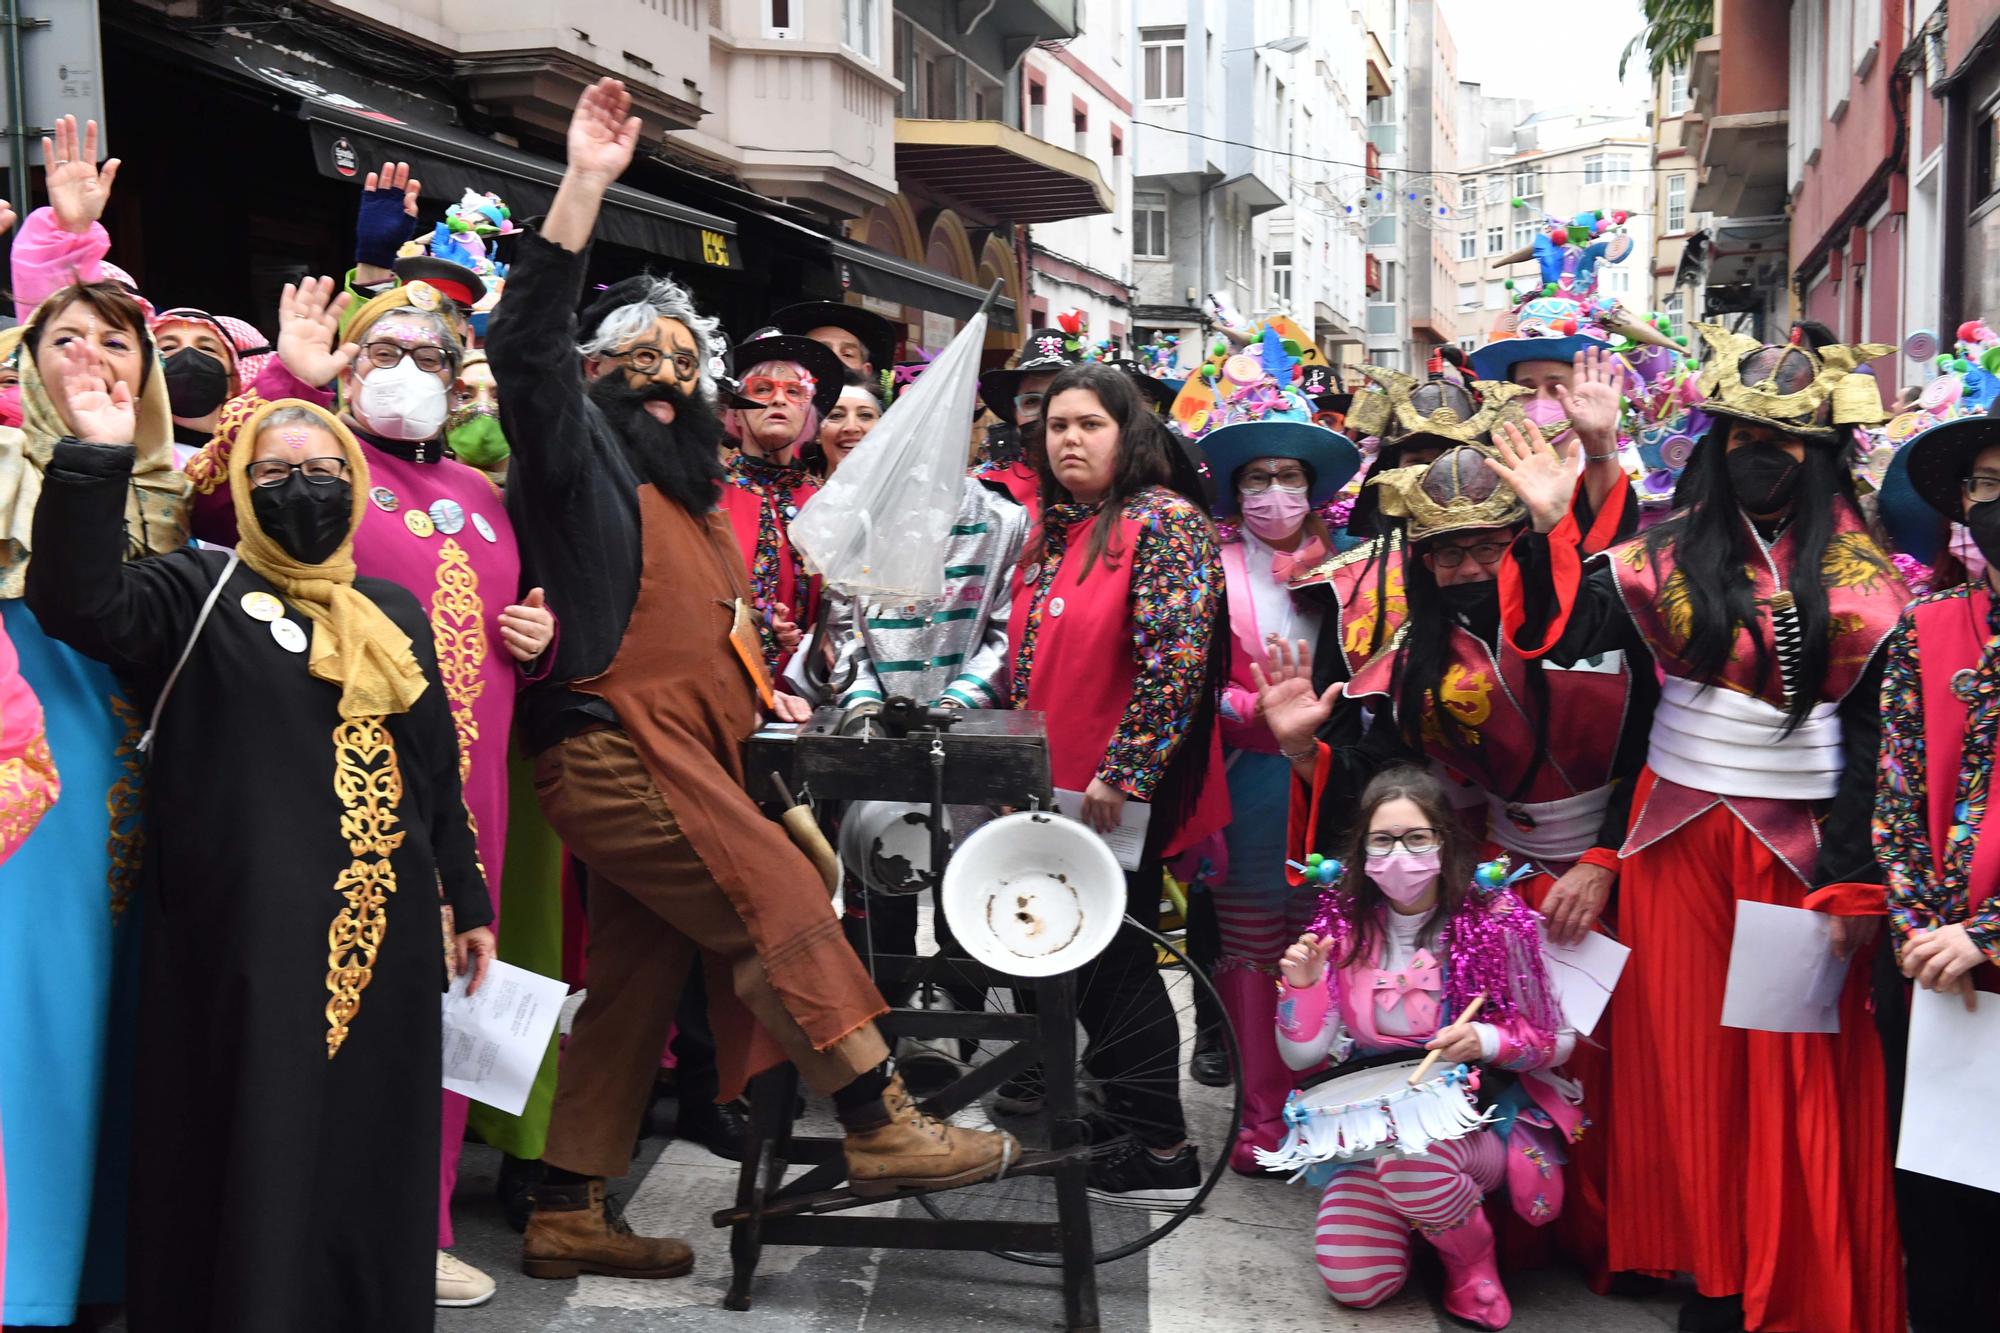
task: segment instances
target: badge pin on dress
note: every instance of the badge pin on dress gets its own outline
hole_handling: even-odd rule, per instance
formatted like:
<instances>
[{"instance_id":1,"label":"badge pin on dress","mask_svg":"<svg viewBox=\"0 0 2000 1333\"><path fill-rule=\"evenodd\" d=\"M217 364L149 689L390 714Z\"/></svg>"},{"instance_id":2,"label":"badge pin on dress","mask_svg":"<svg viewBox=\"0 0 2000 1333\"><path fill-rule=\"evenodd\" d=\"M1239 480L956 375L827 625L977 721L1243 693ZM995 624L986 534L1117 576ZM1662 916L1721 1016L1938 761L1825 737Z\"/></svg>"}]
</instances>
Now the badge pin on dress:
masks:
<instances>
[{"instance_id":1,"label":"badge pin on dress","mask_svg":"<svg viewBox=\"0 0 2000 1333\"><path fill-rule=\"evenodd\" d=\"M396 513L400 507L399 498L392 490L384 486L377 486L370 490L370 499L376 508L385 513Z\"/></svg>"},{"instance_id":2,"label":"badge pin on dress","mask_svg":"<svg viewBox=\"0 0 2000 1333\"><path fill-rule=\"evenodd\" d=\"M429 538L436 530L428 513L420 510L410 510L405 517L405 524L409 531L419 539Z\"/></svg>"},{"instance_id":3,"label":"badge pin on dress","mask_svg":"<svg viewBox=\"0 0 2000 1333\"><path fill-rule=\"evenodd\" d=\"M243 612L252 619L268 623L279 621L284 615L283 605L278 598L268 592L253 591L243 595L239 603Z\"/></svg>"},{"instance_id":4,"label":"badge pin on dress","mask_svg":"<svg viewBox=\"0 0 2000 1333\"><path fill-rule=\"evenodd\" d=\"M293 620L280 618L271 622L270 629L275 642L287 651L295 654L305 652L309 642L305 632Z\"/></svg>"},{"instance_id":5,"label":"badge pin on dress","mask_svg":"<svg viewBox=\"0 0 2000 1333\"><path fill-rule=\"evenodd\" d=\"M489 543L497 543L497 535L491 523L481 514L474 512L471 517L472 526L482 539Z\"/></svg>"},{"instance_id":6,"label":"badge pin on dress","mask_svg":"<svg viewBox=\"0 0 2000 1333\"><path fill-rule=\"evenodd\" d=\"M436 531L448 536L457 534L466 524L466 511L459 503L448 498L442 498L433 502L428 508L428 516Z\"/></svg>"}]
</instances>

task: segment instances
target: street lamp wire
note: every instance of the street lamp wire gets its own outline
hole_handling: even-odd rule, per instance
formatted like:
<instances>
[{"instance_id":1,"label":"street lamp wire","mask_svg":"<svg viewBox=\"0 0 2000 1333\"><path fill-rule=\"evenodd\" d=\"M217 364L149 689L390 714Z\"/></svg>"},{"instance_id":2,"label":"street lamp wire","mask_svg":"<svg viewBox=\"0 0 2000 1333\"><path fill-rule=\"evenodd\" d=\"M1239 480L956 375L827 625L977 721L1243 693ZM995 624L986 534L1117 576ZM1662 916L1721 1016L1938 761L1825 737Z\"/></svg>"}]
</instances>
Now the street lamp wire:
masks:
<instances>
[{"instance_id":1,"label":"street lamp wire","mask_svg":"<svg viewBox=\"0 0 2000 1333\"><path fill-rule=\"evenodd\" d=\"M1368 163L1319 156L1210 135L1182 128L1135 119L1131 123L1135 126L1183 135L1222 145L1244 148L1292 159L1367 171ZM1389 168L1377 166L1376 171L1399 171L1416 175L1463 177L1479 177L1512 170L1517 163L1504 160L1475 168L1416 172L1408 168ZM1590 174L1591 168L1550 168L1536 166L1535 170L1542 175ZM1595 144L1583 144L1556 151L1572 151L1576 149L1614 145L1620 141L1605 140ZM1637 148L1639 143L1622 145Z\"/></svg>"}]
</instances>

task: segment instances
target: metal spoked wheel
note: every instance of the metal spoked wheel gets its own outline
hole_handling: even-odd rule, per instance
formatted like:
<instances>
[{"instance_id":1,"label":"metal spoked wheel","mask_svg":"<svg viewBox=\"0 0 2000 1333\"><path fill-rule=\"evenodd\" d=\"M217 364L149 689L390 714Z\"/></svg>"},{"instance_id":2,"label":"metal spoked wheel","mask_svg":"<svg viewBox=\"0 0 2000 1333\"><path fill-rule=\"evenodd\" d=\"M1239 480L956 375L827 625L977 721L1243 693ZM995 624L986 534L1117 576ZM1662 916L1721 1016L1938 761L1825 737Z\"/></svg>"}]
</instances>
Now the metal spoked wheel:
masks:
<instances>
[{"instance_id":1,"label":"metal spoked wheel","mask_svg":"<svg viewBox=\"0 0 2000 1333\"><path fill-rule=\"evenodd\" d=\"M1240 1119L1241 1066L1236 1041L1213 985L1175 942L1127 917L1122 930L1136 933L1138 943L1154 952L1176 1028L1171 1053L1163 1048L1120 1075L1139 1081L1176 1079L1189 1141L1195 1145L1202 1161L1199 1189L1190 1200L1149 1207L1107 1203L1093 1197L1090 1206L1095 1258L1101 1264L1135 1254L1169 1234L1200 1207L1226 1169ZM1069 1127L1101 1154L1128 1133L1149 1127L1127 1111L1115 1118L1109 1107L1127 1100L1105 1078L1109 1053L1143 1034L1135 1003L1112 1000L1092 1024L1079 1021L1077 1075L1080 1126ZM1047 1223L1058 1216L1055 1185L1051 1176L1019 1176L957 1190L919 1196L920 1205L937 1218ZM999 1094L989 1095L953 1118L967 1127L998 1127L1014 1134L1028 1153L1056 1147L1056 1122L1047 1109L1011 1113L1002 1102L1019 1107L1021 1087L1003 1084ZM1220 1035L1232 1073L1227 1087L1209 1089L1185 1077L1199 1035ZM1079 1013L1091 1012L1090 987L1102 984L1097 963L1079 970L1077 986ZM986 1007L1017 1011L1033 1003L1025 991L995 991L985 996ZM1031 1266L1060 1267L1059 1254L995 1250L1000 1257ZM980 1061L981 1052L962 1048L937 1054L940 1060Z\"/></svg>"}]
</instances>

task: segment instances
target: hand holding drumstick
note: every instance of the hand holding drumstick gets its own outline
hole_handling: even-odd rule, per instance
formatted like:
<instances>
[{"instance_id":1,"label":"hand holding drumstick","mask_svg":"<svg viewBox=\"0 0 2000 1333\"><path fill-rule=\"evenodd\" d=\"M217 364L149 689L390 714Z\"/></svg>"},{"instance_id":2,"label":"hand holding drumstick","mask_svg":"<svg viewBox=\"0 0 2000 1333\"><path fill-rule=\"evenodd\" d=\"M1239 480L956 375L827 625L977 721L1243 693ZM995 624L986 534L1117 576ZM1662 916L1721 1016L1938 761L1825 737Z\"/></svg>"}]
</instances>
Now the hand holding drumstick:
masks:
<instances>
[{"instance_id":1,"label":"hand holding drumstick","mask_svg":"<svg viewBox=\"0 0 2000 1333\"><path fill-rule=\"evenodd\" d=\"M1479 1037L1471 1025L1487 999L1486 993L1482 991L1471 1000L1452 1025L1440 1031L1427 1045L1429 1053L1408 1080L1409 1086L1415 1086L1424 1080L1435 1063L1441 1058L1448 1058L1458 1063L1475 1062L1480 1054Z\"/></svg>"}]
</instances>

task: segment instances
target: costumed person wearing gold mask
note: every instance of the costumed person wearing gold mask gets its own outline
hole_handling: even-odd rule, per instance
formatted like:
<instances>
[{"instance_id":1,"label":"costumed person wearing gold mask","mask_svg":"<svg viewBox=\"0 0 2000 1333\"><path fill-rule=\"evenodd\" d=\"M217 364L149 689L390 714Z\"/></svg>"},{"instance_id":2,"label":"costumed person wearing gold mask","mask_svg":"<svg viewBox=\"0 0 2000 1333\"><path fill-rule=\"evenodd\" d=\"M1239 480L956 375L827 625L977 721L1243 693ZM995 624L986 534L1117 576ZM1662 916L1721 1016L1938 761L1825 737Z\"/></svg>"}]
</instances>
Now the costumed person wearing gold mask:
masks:
<instances>
[{"instance_id":1,"label":"costumed person wearing gold mask","mask_svg":"<svg viewBox=\"0 0 2000 1333\"><path fill-rule=\"evenodd\" d=\"M192 550L124 564L116 550L134 462L135 409L127 388L72 371L68 406L74 435L54 447L36 520L26 599L51 634L134 681L148 710L155 836L145 853L149 919L139 986L142 1008L137 1080L145 1107L134 1140L129 1319L134 1330L199 1328L214 1333L430 1330L440 1054L434 1033L446 964L479 982L493 951L492 912L461 793L457 734L423 606L401 586L356 576L352 547L372 480L363 450L336 417L300 401L269 403L245 422L227 476L239 537L236 555ZM218 795L216 772L235 775L227 795Z\"/></svg>"},{"instance_id":2,"label":"costumed person wearing gold mask","mask_svg":"<svg viewBox=\"0 0 2000 1333\"><path fill-rule=\"evenodd\" d=\"M1609 1260L1612 1270L1693 1273L1698 1294L1683 1308L1680 1327L1899 1333L1906 1325L1891 1185L1882 1053L1868 1013L1870 964L1887 898L1869 835L1881 725L1883 646L1910 597L1888 556L1862 527L1848 458L1856 428L1885 420L1876 383L1855 368L1892 350L1885 346L1771 347L1713 325L1696 325L1708 346L1700 408L1715 420L1679 483L1680 513L1585 567L1577 557L1569 473L1536 430L1499 429L1497 470L1528 508L1533 530L1518 540L1501 567L1503 627L1515 652L1568 666L1623 650L1637 675L1659 669L1664 678L1621 858L1620 936L1633 950L1610 1017L1617 1126L1608 1147ZM1847 964L1836 1033L1777 1032L1720 1026L1739 902L1829 913L1832 948Z\"/></svg>"},{"instance_id":3,"label":"costumed person wearing gold mask","mask_svg":"<svg viewBox=\"0 0 2000 1333\"><path fill-rule=\"evenodd\" d=\"M411 591L424 604L459 740L462 781L496 909L501 905L509 805L508 740L517 693L554 637L554 622L538 588L523 592L521 559L500 493L488 475L446 456L444 441L453 388L465 356L442 311L443 297L421 282L395 287L348 312L349 299L323 278L287 287L280 305L279 365L267 368L260 380L336 387L339 414L368 462L370 477L354 539L354 561L364 577L388 579ZM225 545L235 539L236 517L226 482L241 425L262 403L249 393L225 406L217 436L186 465L196 493L192 518L196 537ZM464 1097L447 1094L439 1186L438 1249L447 1251L454 1241L449 1210L468 1108ZM491 1279L443 1253L439 1254L438 1297L451 1304L476 1304L492 1294Z\"/></svg>"},{"instance_id":4,"label":"costumed person wearing gold mask","mask_svg":"<svg viewBox=\"0 0 2000 1333\"><path fill-rule=\"evenodd\" d=\"M187 481L174 469L167 397L140 305L117 284L62 287L29 320L18 358L24 427L0 430L0 620L19 655L21 675L43 703L48 744L62 771L65 796L0 871L0 1126L10 1167L7 1301L0 1324L61 1325L73 1322L77 1305L116 1302L123 1288L116 1225L124 1213L131 1031L136 1011L117 979L132 975L138 941L136 895L143 842L141 761L133 749L142 723L110 670L51 637L22 599L34 544L32 532L46 468L58 441L77 432L63 391L70 349L88 349L96 374L120 385L132 397L136 419L121 530L99 530L110 561L174 551L186 543Z\"/></svg>"}]
</instances>

